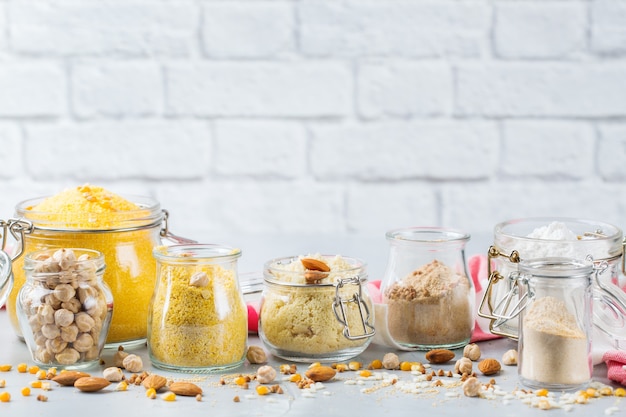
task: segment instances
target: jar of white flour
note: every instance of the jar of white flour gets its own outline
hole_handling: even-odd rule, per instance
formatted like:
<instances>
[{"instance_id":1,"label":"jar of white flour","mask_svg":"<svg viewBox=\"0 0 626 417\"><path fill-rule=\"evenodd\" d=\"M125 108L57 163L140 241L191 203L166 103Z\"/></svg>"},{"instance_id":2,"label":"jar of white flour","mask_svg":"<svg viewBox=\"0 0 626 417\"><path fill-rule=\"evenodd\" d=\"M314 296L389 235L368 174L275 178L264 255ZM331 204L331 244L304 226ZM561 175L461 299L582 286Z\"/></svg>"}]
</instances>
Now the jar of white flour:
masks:
<instances>
[{"instance_id":1,"label":"jar of white flour","mask_svg":"<svg viewBox=\"0 0 626 417\"><path fill-rule=\"evenodd\" d=\"M518 297L511 274L518 271L519 262L548 257L560 257L579 260L591 259L594 265L604 264L603 271L593 279L593 297L596 301L593 311L593 324L612 339L616 347L626 345L626 316L616 317L615 311L626 312L626 294L623 290L626 286L620 268L623 258L623 237L622 230L610 224L591 220L543 217L511 220L497 224L494 229L494 243L489 249L489 282L478 311L480 316L490 319L490 331L495 334L503 335L514 339L518 338L518 321L516 309Z\"/></svg>"}]
</instances>

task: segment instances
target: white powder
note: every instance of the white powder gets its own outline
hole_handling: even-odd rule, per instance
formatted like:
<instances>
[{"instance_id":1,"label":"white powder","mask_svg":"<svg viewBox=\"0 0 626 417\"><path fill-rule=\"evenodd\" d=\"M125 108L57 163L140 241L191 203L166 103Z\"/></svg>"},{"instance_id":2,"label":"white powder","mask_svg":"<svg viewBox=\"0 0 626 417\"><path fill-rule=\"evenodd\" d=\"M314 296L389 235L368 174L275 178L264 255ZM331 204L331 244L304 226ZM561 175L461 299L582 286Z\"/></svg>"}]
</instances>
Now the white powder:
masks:
<instances>
[{"instance_id":1,"label":"white powder","mask_svg":"<svg viewBox=\"0 0 626 417\"><path fill-rule=\"evenodd\" d=\"M586 335L577 324L575 316L569 312L566 305L562 300L552 297L543 297L534 301L525 314L523 320L522 349L520 361L521 367L520 373L522 377L529 381L542 384L565 385L576 385L588 382L591 377L590 357L588 349L588 343Z\"/></svg>"}]
</instances>

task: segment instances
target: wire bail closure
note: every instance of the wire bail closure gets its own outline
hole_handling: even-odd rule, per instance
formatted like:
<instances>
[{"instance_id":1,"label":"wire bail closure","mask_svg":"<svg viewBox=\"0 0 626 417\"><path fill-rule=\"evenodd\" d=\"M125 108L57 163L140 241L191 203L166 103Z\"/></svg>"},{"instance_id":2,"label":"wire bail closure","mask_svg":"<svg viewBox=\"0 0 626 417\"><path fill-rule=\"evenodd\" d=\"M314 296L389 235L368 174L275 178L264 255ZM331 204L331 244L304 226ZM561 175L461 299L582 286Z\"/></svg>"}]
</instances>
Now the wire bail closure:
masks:
<instances>
[{"instance_id":1,"label":"wire bail closure","mask_svg":"<svg viewBox=\"0 0 626 417\"><path fill-rule=\"evenodd\" d=\"M25 242L24 235L32 233L34 227L32 222L24 219L9 219L6 221L0 219L0 227L2 228L1 243L0 249L5 251L7 243L7 238L9 234L14 238L17 243L19 243L19 247L11 256L11 260L13 261L21 256L25 248Z\"/></svg>"},{"instance_id":2,"label":"wire bail closure","mask_svg":"<svg viewBox=\"0 0 626 417\"><path fill-rule=\"evenodd\" d=\"M369 310L362 297L362 287L360 278L356 275L355 277L347 278L339 280L336 286L335 292L335 296L333 304L333 309L336 319L344 326L343 333L344 337L350 340L358 340L370 337L375 334L375 329L370 322L371 315ZM356 303L358 308L361 321L361 327L364 334L356 335L352 335L350 331L350 327L347 316L346 307L348 303ZM342 298L339 290L348 284L358 285L358 291L348 298Z\"/></svg>"}]
</instances>

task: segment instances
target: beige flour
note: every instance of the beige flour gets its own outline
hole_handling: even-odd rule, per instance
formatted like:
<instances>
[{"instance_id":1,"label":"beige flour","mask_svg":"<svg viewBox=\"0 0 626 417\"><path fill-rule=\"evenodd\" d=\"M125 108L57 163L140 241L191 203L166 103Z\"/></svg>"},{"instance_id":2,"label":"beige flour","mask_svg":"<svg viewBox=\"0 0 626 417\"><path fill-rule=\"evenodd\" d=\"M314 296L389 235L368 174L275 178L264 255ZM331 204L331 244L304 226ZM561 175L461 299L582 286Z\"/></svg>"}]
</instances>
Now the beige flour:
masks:
<instances>
[{"instance_id":1,"label":"beige flour","mask_svg":"<svg viewBox=\"0 0 626 417\"><path fill-rule=\"evenodd\" d=\"M473 317L471 301L471 290L467 276L456 274L452 269L434 259L431 263L424 265L390 286L385 292L385 297L388 308L388 329L395 342L407 345L448 345L466 342L470 338L473 327Z\"/></svg>"},{"instance_id":2,"label":"beige flour","mask_svg":"<svg viewBox=\"0 0 626 417\"><path fill-rule=\"evenodd\" d=\"M260 315L260 333L267 343L279 349L305 355L324 355L344 349L367 346L369 339L349 340L343 334L344 326L338 322L333 311L333 303L335 296L335 286L315 287L268 284L265 290ZM310 255L306 257L324 260L331 270L328 276L321 283L328 284L353 275L353 266L349 264L340 256L325 259L318 255ZM299 259L285 265L274 265L273 278L285 283L304 284L304 269ZM364 334L358 308L355 303L350 303L345 306L351 334L356 336ZM347 299L359 289L355 284L348 284L340 290L340 296ZM371 302L367 294L363 292L364 299L372 312Z\"/></svg>"},{"instance_id":3,"label":"beige flour","mask_svg":"<svg viewBox=\"0 0 626 417\"><path fill-rule=\"evenodd\" d=\"M574 316L570 313L562 300L552 297L543 297L534 301L525 313L522 326L523 332L522 336L523 348L521 354L521 376L528 380L547 384L570 385L581 384L589 381L591 377L590 357L588 351L588 342L585 334L579 327Z\"/></svg>"}]
</instances>

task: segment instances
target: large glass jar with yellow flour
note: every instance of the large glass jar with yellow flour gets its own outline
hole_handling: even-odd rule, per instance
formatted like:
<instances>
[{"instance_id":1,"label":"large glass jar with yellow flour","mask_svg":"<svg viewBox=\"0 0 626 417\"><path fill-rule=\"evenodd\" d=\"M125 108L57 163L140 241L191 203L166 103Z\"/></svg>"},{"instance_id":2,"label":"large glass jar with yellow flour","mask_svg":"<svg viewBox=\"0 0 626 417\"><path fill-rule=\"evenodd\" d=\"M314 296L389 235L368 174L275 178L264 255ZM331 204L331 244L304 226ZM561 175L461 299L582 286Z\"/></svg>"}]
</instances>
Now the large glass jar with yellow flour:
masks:
<instances>
[{"instance_id":1,"label":"large glass jar with yellow flour","mask_svg":"<svg viewBox=\"0 0 626 417\"><path fill-rule=\"evenodd\" d=\"M302 362L321 361L342 361L356 356L365 350L370 343L374 334L374 320L371 300L366 286L367 280L366 265L358 259L339 256L319 255L310 255L275 259L266 263L264 269L264 279L265 287L261 300L259 323L259 336L270 352L274 355L287 360Z\"/></svg>"},{"instance_id":2,"label":"large glass jar with yellow flour","mask_svg":"<svg viewBox=\"0 0 626 417\"><path fill-rule=\"evenodd\" d=\"M155 248L154 255L157 261L157 280L150 309L148 329L148 350L151 361L157 367L170 370L202 373L228 369L241 365L246 352L247 338L247 309L239 284L237 269L237 261L241 254L240 250L220 245L194 244Z\"/></svg>"},{"instance_id":3,"label":"large glass jar with yellow flour","mask_svg":"<svg viewBox=\"0 0 626 417\"><path fill-rule=\"evenodd\" d=\"M107 267L104 274L104 280L111 290L116 303L107 339L107 344L116 346L121 343L127 347L146 343L148 309L155 283L156 265L152 253L154 247L161 245L161 235L167 235L166 217L168 213L161 209L159 203L150 198L144 197L116 195L100 187L85 185L65 190L57 195L23 201L16 206L16 216L33 224L32 232L24 235L24 254L47 249L72 247L96 250L103 253ZM25 280L23 268L24 256L14 259L13 269L15 284L7 301L7 309L15 332L22 337L16 313L16 297Z\"/></svg>"}]
</instances>

